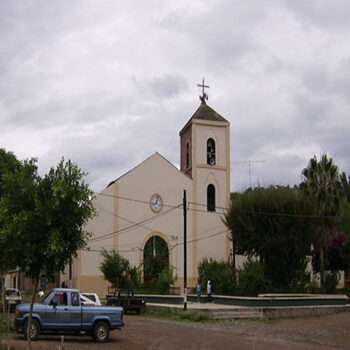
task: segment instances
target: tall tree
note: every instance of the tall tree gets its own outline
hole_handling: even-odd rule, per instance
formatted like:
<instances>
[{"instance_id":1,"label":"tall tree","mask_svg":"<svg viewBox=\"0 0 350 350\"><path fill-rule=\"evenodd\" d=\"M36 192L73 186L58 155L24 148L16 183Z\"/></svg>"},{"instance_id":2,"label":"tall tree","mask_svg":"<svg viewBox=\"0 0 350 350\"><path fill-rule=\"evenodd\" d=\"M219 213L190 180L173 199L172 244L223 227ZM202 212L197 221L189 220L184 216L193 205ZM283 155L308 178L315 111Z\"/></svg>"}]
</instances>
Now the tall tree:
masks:
<instances>
[{"instance_id":1,"label":"tall tree","mask_svg":"<svg viewBox=\"0 0 350 350\"><path fill-rule=\"evenodd\" d=\"M1 205L1 199L2 195L6 193L6 188L3 183L3 179L8 173L11 177L20 170L21 164L14 154L10 152L8 152L4 149L0 148L0 207ZM2 237L0 237L0 252L1 250L0 259L0 279L2 280L3 275L11 268L16 268L16 264L11 265L10 261L4 241ZM3 221L0 215L0 232L3 225Z\"/></svg>"},{"instance_id":2,"label":"tall tree","mask_svg":"<svg viewBox=\"0 0 350 350\"><path fill-rule=\"evenodd\" d=\"M62 159L55 169L51 168L48 174L41 178L38 174L35 159L22 162L21 170L13 174L6 173L3 177L3 184L6 189L1 198L0 216L2 219L1 236L5 245L12 264L16 263L22 272L33 280L33 291L31 301L28 330L31 326L31 320L32 308L38 288L40 273L44 271L49 278L55 272L62 270L72 257L76 256L78 250L85 247L89 233L84 230L84 226L89 218L93 217L95 213L92 203L92 192L84 180L85 173L80 170L77 165L70 162L66 162ZM28 337L28 347L31 348L30 337Z\"/></svg>"},{"instance_id":3,"label":"tall tree","mask_svg":"<svg viewBox=\"0 0 350 350\"><path fill-rule=\"evenodd\" d=\"M1 205L1 196L7 191L3 184L3 176L8 173L12 175L19 171L21 164L14 154L10 152L8 152L4 149L0 147L0 207ZM12 261L13 264L10 263L10 258L7 253L8 253L4 241L0 235L0 273L1 289L0 293L2 298L4 298L5 286L3 282L3 278L8 271L17 267L17 265ZM9 337L9 312L7 312L7 329L8 337L7 335L8 343L8 348L10 348ZM5 315L5 304L2 299L1 303L2 307L2 311ZM0 231L1 233L2 222L2 218L0 214ZM0 339L0 349L1 347L1 337Z\"/></svg>"},{"instance_id":4,"label":"tall tree","mask_svg":"<svg viewBox=\"0 0 350 350\"><path fill-rule=\"evenodd\" d=\"M348 177L345 172L342 172L341 176L340 174L340 179L342 186L345 197L348 203L350 203L350 176Z\"/></svg>"},{"instance_id":5,"label":"tall tree","mask_svg":"<svg viewBox=\"0 0 350 350\"><path fill-rule=\"evenodd\" d=\"M257 188L253 190L249 189L239 196L232 200L224 221L232 234L232 238L235 242L235 253L258 257L265 266L267 274L276 289L283 290L296 285L304 275L305 270L312 240L313 222L307 219L306 215L312 213L310 204L297 188L271 186L267 188Z\"/></svg>"},{"instance_id":6,"label":"tall tree","mask_svg":"<svg viewBox=\"0 0 350 350\"><path fill-rule=\"evenodd\" d=\"M320 255L320 274L321 286L324 286L325 274L325 252L331 243L331 239L336 230L336 223L342 212L342 195L341 184L338 172L338 168L334 163L332 158L328 159L327 154L323 154L318 162L316 156L311 158L307 167L302 170L303 181L299 186L307 196L312 199L314 203L315 213L319 218L318 225L318 233L316 237L315 244L319 247Z\"/></svg>"}]
</instances>

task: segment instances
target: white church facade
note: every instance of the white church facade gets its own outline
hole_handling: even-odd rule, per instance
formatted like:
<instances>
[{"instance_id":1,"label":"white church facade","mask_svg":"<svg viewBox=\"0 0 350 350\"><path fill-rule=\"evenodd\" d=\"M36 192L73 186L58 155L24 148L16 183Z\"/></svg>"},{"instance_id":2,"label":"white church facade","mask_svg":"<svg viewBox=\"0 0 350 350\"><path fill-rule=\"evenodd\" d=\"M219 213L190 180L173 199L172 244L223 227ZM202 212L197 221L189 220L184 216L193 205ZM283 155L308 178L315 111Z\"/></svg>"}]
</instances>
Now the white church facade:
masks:
<instances>
[{"instance_id":1,"label":"white church facade","mask_svg":"<svg viewBox=\"0 0 350 350\"><path fill-rule=\"evenodd\" d=\"M203 257L228 260L230 256L230 247L229 232L223 223L222 218L230 199L230 123L209 106L202 96L201 104L180 132L180 170L157 152L111 183L93 200L98 215L89 222L86 229L93 233L88 245L91 250L78 252L78 258L74 260L72 276L73 286L82 290L106 294L109 283L105 280L99 268L102 261L101 250L114 250L129 260L130 264L139 268L144 273L145 246L156 237L162 240L167 251L169 264L177 278L175 286L182 288L184 280L184 224L183 197L186 190L187 208L187 287L194 287L198 278L197 267ZM68 273L60 278L68 283Z\"/></svg>"}]
</instances>

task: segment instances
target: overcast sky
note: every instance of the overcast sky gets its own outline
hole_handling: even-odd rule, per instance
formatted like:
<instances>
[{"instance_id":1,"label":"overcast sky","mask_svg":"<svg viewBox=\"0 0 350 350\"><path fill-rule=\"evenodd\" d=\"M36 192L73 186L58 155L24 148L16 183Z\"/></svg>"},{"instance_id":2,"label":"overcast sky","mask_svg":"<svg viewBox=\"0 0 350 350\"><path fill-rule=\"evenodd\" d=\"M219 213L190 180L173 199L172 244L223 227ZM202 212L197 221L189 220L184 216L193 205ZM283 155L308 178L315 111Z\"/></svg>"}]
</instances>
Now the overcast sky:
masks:
<instances>
[{"instance_id":1,"label":"overcast sky","mask_svg":"<svg viewBox=\"0 0 350 350\"><path fill-rule=\"evenodd\" d=\"M198 107L200 90L196 85L204 78L210 87L208 104L231 123L231 190L243 191L250 183L248 161L251 161L251 185L298 184L301 180L301 172L311 157L327 152L341 170L350 173L350 0L286 0L160 1L82 0L33 1L0 0L0 147L12 152L20 159L37 157L41 175L57 164L62 156L75 162L89 174L87 179L94 191L100 191L109 183L157 151L175 165L179 165L179 132Z\"/></svg>"}]
</instances>

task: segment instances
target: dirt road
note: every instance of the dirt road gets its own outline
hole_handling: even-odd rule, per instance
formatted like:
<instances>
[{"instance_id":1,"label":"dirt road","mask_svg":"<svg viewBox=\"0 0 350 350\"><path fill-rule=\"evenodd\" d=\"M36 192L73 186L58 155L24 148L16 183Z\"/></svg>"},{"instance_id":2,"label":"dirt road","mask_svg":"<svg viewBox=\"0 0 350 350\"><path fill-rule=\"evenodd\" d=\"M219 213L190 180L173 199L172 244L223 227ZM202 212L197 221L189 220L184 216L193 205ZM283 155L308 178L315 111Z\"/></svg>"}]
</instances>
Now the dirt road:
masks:
<instances>
[{"instance_id":1,"label":"dirt road","mask_svg":"<svg viewBox=\"0 0 350 350\"><path fill-rule=\"evenodd\" d=\"M65 350L95 350L116 349L121 350L162 349L166 350L181 349L196 349L273 350L277 349L308 350L329 350L350 349L350 312L325 317L308 319L294 319L274 321L244 321L197 323L152 319L141 316L124 316L125 328L121 331L112 331L110 342L103 344L95 344L89 336L65 336ZM57 349L60 343L60 336L50 335L45 335L33 344L32 350ZM26 344L22 335L11 335L11 344L19 350L26 349Z\"/></svg>"}]
</instances>

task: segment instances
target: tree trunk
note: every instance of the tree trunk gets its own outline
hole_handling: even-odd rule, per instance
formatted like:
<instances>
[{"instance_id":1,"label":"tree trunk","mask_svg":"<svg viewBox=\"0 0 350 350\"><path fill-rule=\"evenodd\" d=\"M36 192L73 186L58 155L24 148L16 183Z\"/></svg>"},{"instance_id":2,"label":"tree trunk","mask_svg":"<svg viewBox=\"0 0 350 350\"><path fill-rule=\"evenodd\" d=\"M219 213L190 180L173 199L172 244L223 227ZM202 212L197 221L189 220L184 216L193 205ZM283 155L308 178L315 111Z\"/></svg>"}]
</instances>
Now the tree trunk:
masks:
<instances>
[{"instance_id":1,"label":"tree trunk","mask_svg":"<svg viewBox=\"0 0 350 350\"><path fill-rule=\"evenodd\" d=\"M235 278L236 276L236 259L235 255L236 247L234 240L232 238L232 263L231 261L232 272L234 276Z\"/></svg>"},{"instance_id":2,"label":"tree trunk","mask_svg":"<svg viewBox=\"0 0 350 350\"><path fill-rule=\"evenodd\" d=\"M1 274L0 277L2 286L1 295L2 300L1 301L1 306L3 315L5 315L5 286L3 276L5 275ZM1 337L0 335L0 350L2 345Z\"/></svg>"},{"instance_id":3,"label":"tree trunk","mask_svg":"<svg viewBox=\"0 0 350 350\"><path fill-rule=\"evenodd\" d=\"M10 333L9 335L10 331L10 305L11 304L7 303L7 339L8 349L10 349ZM6 301L6 298L5 299Z\"/></svg>"},{"instance_id":4,"label":"tree trunk","mask_svg":"<svg viewBox=\"0 0 350 350\"><path fill-rule=\"evenodd\" d=\"M30 333L32 321L32 318L33 306L37 292L39 283L39 276L33 281L34 283L34 288L30 305L29 317L28 321L27 336L27 349L30 350L31 350L31 338Z\"/></svg>"},{"instance_id":5,"label":"tree trunk","mask_svg":"<svg viewBox=\"0 0 350 350\"><path fill-rule=\"evenodd\" d=\"M325 279L324 262L324 247L322 243L320 246L320 287L322 288L324 287Z\"/></svg>"}]
</instances>

